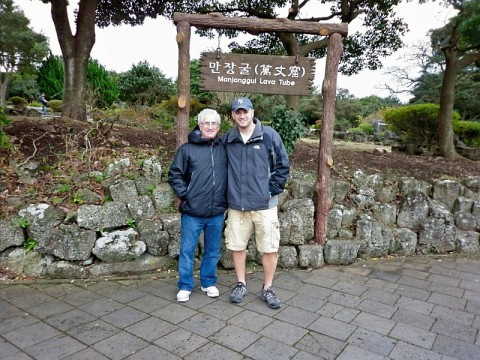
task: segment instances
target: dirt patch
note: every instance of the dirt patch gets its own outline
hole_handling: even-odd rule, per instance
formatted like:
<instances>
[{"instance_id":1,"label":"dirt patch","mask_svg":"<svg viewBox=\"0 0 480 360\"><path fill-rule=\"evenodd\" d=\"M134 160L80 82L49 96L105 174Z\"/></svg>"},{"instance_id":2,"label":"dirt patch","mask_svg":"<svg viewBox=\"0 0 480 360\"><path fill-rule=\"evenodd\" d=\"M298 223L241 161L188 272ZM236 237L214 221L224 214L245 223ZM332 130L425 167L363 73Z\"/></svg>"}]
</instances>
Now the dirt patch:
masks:
<instances>
[{"instance_id":1,"label":"dirt patch","mask_svg":"<svg viewBox=\"0 0 480 360\"><path fill-rule=\"evenodd\" d=\"M25 117L13 117L13 123L5 128L14 146L14 151L0 153L0 217L17 212L19 207L29 203L50 202L54 198L57 203L66 208L74 208L78 205L71 201L74 193L78 188L87 187L102 195L101 185L84 176L92 170L102 171L106 165L115 160L126 157L130 158L133 164L152 155L158 156L166 173L176 149L176 138L175 131L158 128L144 128L107 124L101 127L82 122L62 119L45 119ZM367 174L382 173L388 176L406 176L427 181L443 178L461 179L471 175L480 176L480 162L466 160L447 162L440 158L420 156L408 156L402 153L374 151L385 148L372 144L362 144L350 142L334 142L332 152L334 163L331 174L332 178L350 178L354 171L360 170ZM319 147L317 139L302 139L297 142L295 150L290 157L293 171L317 173ZM10 166L12 161L21 164L30 160L40 163L39 175L35 184L27 184L19 180L16 174Z\"/></svg>"},{"instance_id":2,"label":"dirt patch","mask_svg":"<svg viewBox=\"0 0 480 360\"><path fill-rule=\"evenodd\" d=\"M113 150L125 148L152 149L164 150L170 153L175 151L175 132L159 129L148 129L124 126L116 124L105 124L101 126L67 119L45 119L25 117L16 117L11 125L5 127L5 131L10 137L17 151L15 155L22 155L43 163L51 164L75 149L95 149L99 147L107 147Z\"/></svg>"},{"instance_id":3,"label":"dirt patch","mask_svg":"<svg viewBox=\"0 0 480 360\"><path fill-rule=\"evenodd\" d=\"M334 141L332 149L332 156L334 163L331 174L332 178L349 178L355 170L360 170L367 174L381 173L387 176L398 177L413 177L419 180L429 181L445 178L460 180L468 176L480 176L480 163L466 159L455 161L446 161L442 158L430 156L413 156L398 152L392 152L390 147L382 146L371 143L361 143ZM295 168L307 171L317 171L319 146L317 139L302 139L297 142L295 150L290 159Z\"/></svg>"},{"instance_id":4,"label":"dirt patch","mask_svg":"<svg viewBox=\"0 0 480 360\"><path fill-rule=\"evenodd\" d=\"M175 132L159 128L149 129L108 124L101 126L65 119L46 119L26 117L12 117L12 124L4 128L14 147L13 151L0 153L0 218L17 212L19 208L31 203L46 202L61 206L67 210L79 206L72 201L75 192L80 188L86 187L103 196L103 190L100 183L88 177L87 174L92 171L103 171L107 165L120 158L130 158L133 167L141 160L154 155L161 159L164 168L169 165L176 149L175 140ZM24 182L13 170L14 164L26 164L29 160L40 164L35 183Z\"/></svg>"}]
</instances>

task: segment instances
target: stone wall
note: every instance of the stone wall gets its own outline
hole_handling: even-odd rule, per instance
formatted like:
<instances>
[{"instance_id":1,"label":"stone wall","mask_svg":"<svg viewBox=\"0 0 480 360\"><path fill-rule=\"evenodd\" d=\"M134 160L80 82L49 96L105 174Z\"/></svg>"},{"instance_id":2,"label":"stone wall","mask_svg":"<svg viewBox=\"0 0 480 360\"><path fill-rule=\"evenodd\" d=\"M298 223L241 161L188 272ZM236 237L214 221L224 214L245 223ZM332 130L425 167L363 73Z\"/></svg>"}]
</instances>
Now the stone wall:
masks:
<instances>
[{"instance_id":1,"label":"stone wall","mask_svg":"<svg viewBox=\"0 0 480 360\"><path fill-rule=\"evenodd\" d=\"M390 179L379 174L369 175L357 171L347 180L332 180L330 191L331 208L329 213L327 243L322 246L313 244L314 227L313 178L296 174L292 175L286 190L281 196L279 206L280 233L279 267L319 268L326 264L350 264L361 258L383 257L388 255L409 256L419 253L474 252L479 250L480 228L480 176L466 178L461 181L441 180L428 183L409 178ZM0 219L0 266L8 268L11 272L28 276L56 278L79 278L140 273L173 266L179 252L180 228L180 214L173 211L174 195L169 186L161 181L162 169L159 161L154 157L144 161L142 170L133 174L129 159L123 159L111 164L101 173L93 172L89 176L103 179L104 197L86 189L79 190L83 204L74 212L47 203L31 204L21 209L16 216ZM221 267L228 269L233 268L230 251L223 249ZM260 263L260 258L251 239L248 249L248 259ZM202 252L202 238L197 253Z\"/></svg>"}]
</instances>

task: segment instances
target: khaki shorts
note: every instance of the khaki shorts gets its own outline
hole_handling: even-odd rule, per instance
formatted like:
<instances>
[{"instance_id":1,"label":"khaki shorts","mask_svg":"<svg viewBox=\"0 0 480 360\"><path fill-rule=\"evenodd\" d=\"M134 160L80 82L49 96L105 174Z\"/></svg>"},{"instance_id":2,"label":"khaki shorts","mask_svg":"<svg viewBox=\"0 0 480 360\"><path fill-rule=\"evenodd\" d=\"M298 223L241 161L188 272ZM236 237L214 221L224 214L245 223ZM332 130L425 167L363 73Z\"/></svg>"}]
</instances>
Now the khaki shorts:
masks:
<instances>
[{"instance_id":1,"label":"khaki shorts","mask_svg":"<svg viewBox=\"0 0 480 360\"><path fill-rule=\"evenodd\" d=\"M234 251L241 251L246 250L248 242L254 229L257 250L261 253L274 253L278 251L280 239L279 223L278 219L277 206L266 210L254 211L244 211L228 209L227 225L225 231L225 240L227 249Z\"/></svg>"}]
</instances>

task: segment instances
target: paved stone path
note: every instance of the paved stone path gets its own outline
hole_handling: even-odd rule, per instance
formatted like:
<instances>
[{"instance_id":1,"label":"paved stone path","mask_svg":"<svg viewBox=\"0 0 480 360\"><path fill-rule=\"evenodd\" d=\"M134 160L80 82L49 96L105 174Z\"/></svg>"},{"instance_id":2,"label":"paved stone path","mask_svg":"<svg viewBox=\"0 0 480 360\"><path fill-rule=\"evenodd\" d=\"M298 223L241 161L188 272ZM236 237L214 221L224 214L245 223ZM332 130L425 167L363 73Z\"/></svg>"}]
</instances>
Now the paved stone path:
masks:
<instances>
[{"instance_id":1,"label":"paved stone path","mask_svg":"<svg viewBox=\"0 0 480 360\"><path fill-rule=\"evenodd\" d=\"M439 359L480 359L480 254L467 257L456 255L370 261L343 267L331 267L310 271L295 270L278 272L273 286L285 305L280 310L270 310L258 297L261 285L261 273L252 273L247 277L249 293L243 303L236 305L228 302L228 295L235 280L232 272L221 273L219 277L220 298L210 299L197 288L192 294L189 302L181 304L175 301L176 289L174 276L152 275L131 278L78 281L48 281L0 283L0 360L53 359L190 359L293 359L297 360L318 359Z\"/></svg>"}]
</instances>

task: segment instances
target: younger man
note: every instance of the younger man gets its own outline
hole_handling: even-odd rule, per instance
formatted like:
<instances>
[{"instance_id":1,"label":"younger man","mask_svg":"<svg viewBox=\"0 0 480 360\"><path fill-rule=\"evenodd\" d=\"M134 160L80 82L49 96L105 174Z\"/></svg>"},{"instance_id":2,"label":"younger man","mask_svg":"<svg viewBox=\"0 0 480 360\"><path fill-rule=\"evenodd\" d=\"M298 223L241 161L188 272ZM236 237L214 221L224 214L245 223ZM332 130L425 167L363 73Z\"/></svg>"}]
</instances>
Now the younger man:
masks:
<instances>
[{"instance_id":1,"label":"younger man","mask_svg":"<svg viewBox=\"0 0 480 360\"><path fill-rule=\"evenodd\" d=\"M236 125L221 138L226 146L228 161L228 180L227 193L228 213L227 226L225 232L226 247L231 250L238 283L229 296L229 300L234 303L240 303L248 292L246 284L246 253L247 245L253 230L255 231L256 246L258 251L262 254L262 262L264 273L264 284L259 297L266 302L268 307L276 309L281 307L281 302L276 295L272 287L273 278L276 270L277 258L280 236L277 210L278 196L283 191L289 175L289 159L283 143L279 135L273 128L262 125L258 119L254 118L254 111L252 103L249 98L243 97L235 99L232 105L232 117Z\"/></svg>"}]
</instances>

